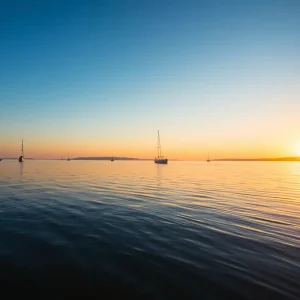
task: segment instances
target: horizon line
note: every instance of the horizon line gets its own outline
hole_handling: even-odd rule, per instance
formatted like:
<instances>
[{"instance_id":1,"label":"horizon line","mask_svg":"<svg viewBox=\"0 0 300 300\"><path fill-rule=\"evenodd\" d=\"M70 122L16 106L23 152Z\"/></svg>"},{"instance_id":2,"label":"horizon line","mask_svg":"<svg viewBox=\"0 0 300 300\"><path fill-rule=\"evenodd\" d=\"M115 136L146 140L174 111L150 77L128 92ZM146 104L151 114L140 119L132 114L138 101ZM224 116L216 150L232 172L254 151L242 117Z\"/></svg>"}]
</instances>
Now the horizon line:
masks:
<instances>
[{"instance_id":1,"label":"horizon line","mask_svg":"<svg viewBox=\"0 0 300 300\"><path fill-rule=\"evenodd\" d=\"M211 163L213 161L300 161L300 156L291 156L290 157L286 157L264 158L222 158L210 159ZM111 160L112 157L116 160L127 160L131 161L144 160L152 160L155 158L146 158L128 157L108 156L82 156L71 158L69 159L71 160ZM30 160L67 160L67 158L36 158L32 157L26 158L25 156L25 159ZM170 158L167 160L172 161L207 161L207 159L184 159ZM13 160L18 159L18 157L1 157L2 160Z\"/></svg>"}]
</instances>

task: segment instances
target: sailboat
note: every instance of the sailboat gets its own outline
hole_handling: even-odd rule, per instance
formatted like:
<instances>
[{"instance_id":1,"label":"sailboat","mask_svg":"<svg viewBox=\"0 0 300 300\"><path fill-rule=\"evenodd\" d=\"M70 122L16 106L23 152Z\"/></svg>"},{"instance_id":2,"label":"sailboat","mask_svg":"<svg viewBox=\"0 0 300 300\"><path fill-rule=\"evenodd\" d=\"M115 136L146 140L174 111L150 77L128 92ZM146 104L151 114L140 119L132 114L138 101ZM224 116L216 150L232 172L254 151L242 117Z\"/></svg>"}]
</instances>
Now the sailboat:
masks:
<instances>
[{"instance_id":1,"label":"sailboat","mask_svg":"<svg viewBox=\"0 0 300 300\"><path fill-rule=\"evenodd\" d=\"M168 159L161 155L161 151L160 136L159 131L158 129L158 133L157 150L157 156L154 160L155 163L162 164L166 164L168 163Z\"/></svg>"},{"instance_id":2,"label":"sailboat","mask_svg":"<svg viewBox=\"0 0 300 300\"><path fill-rule=\"evenodd\" d=\"M114 160L113 156L111 159L112 163Z\"/></svg>"},{"instance_id":3,"label":"sailboat","mask_svg":"<svg viewBox=\"0 0 300 300\"><path fill-rule=\"evenodd\" d=\"M207 162L210 162L210 156L208 152L208 157Z\"/></svg>"},{"instance_id":4,"label":"sailboat","mask_svg":"<svg viewBox=\"0 0 300 300\"><path fill-rule=\"evenodd\" d=\"M24 162L24 151L23 142L23 138L22 140L21 151L21 155L18 160L20 162Z\"/></svg>"},{"instance_id":5,"label":"sailboat","mask_svg":"<svg viewBox=\"0 0 300 300\"><path fill-rule=\"evenodd\" d=\"M68 159L66 160L70 161L71 160L69 156L69 152L68 155Z\"/></svg>"}]
</instances>

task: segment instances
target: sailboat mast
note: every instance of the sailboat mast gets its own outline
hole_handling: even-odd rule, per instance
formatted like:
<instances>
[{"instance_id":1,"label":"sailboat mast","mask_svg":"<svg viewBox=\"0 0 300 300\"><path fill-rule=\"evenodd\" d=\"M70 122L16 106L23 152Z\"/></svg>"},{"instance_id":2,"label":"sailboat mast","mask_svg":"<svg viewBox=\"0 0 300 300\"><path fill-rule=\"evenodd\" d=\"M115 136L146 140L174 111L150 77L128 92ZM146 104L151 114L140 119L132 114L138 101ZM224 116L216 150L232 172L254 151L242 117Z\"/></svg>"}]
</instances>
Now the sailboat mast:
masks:
<instances>
[{"instance_id":1,"label":"sailboat mast","mask_svg":"<svg viewBox=\"0 0 300 300\"><path fill-rule=\"evenodd\" d=\"M158 153L158 157L161 157L161 149L160 138L159 129L158 131L158 150L157 148L158 152L157 155Z\"/></svg>"},{"instance_id":2,"label":"sailboat mast","mask_svg":"<svg viewBox=\"0 0 300 300\"><path fill-rule=\"evenodd\" d=\"M24 156L24 149L23 144L23 140L22 138L22 142L21 151L23 158Z\"/></svg>"}]
</instances>

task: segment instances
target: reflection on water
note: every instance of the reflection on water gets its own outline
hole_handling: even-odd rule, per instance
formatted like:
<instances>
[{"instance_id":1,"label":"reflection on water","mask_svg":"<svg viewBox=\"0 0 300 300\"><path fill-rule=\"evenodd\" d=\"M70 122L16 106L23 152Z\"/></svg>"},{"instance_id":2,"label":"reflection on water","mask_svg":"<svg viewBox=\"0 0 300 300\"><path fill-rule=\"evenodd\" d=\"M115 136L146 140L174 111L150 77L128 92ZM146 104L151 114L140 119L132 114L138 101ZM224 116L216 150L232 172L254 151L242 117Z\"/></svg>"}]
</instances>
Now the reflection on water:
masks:
<instances>
[{"instance_id":1,"label":"reflection on water","mask_svg":"<svg viewBox=\"0 0 300 300\"><path fill-rule=\"evenodd\" d=\"M157 165L152 162L92 161L28 161L21 163L14 161L3 161L0 166L0 264L0 280L9 285L32 287L39 286L42 291L58 287L74 297L84 290L84 298L96 291L108 292L112 295L121 293L122 297L132 295L147 296L158 299L172 298L222 299L226 298L265 299L300 298L298 281L300 277L299 249L300 245L300 163L292 162L210 162L171 162L167 165Z\"/></svg>"},{"instance_id":2,"label":"reflection on water","mask_svg":"<svg viewBox=\"0 0 300 300\"><path fill-rule=\"evenodd\" d=\"M24 169L24 163L19 162L20 170L20 177L24 176L23 175Z\"/></svg>"}]
</instances>

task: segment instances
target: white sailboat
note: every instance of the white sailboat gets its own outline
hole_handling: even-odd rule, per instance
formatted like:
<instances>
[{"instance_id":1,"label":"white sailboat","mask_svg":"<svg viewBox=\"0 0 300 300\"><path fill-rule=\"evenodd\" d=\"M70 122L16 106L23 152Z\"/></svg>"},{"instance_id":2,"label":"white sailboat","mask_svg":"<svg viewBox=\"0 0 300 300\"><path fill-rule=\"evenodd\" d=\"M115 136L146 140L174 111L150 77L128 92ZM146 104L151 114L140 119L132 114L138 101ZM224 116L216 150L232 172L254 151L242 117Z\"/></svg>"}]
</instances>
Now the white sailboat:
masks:
<instances>
[{"instance_id":1,"label":"white sailboat","mask_svg":"<svg viewBox=\"0 0 300 300\"><path fill-rule=\"evenodd\" d=\"M22 140L21 151L21 155L18 160L20 162L24 162L25 158L24 160L24 151L23 142L23 138Z\"/></svg>"},{"instance_id":2,"label":"white sailboat","mask_svg":"<svg viewBox=\"0 0 300 300\"><path fill-rule=\"evenodd\" d=\"M162 164L166 164L168 163L168 159L163 156L162 155L161 147L160 138L159 129L158 132L158 137L157 152L157 156L154 160L155 163Z\"/></svg>"}]
</instances>

